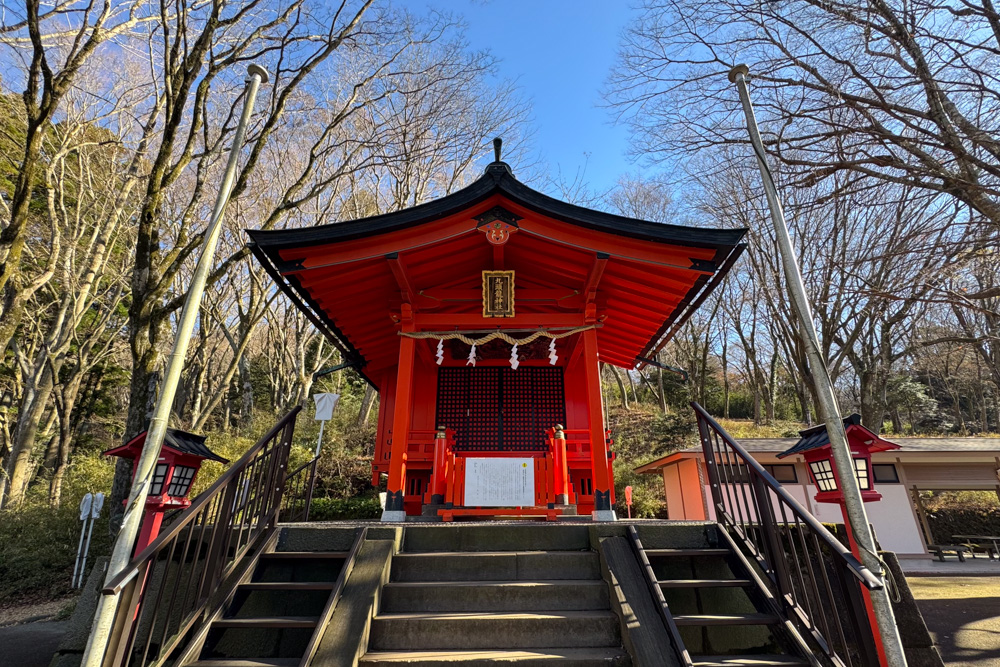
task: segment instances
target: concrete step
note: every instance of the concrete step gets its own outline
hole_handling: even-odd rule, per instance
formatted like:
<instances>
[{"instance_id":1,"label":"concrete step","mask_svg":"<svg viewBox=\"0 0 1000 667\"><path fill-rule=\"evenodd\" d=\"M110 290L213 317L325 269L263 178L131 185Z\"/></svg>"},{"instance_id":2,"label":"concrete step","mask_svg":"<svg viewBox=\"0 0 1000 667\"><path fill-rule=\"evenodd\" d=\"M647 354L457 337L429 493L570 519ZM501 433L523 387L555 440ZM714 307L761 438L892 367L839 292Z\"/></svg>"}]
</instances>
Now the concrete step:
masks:
<instances>
[{"instance_id":1,"label":"concrete step","mask_svg":"<svg viewBox=\"0 0 1000 667\"><path fill-rule=\"evenodd\" d=\"M251 591L315 591L319 590L328 591L332 590L335 586L335 582L321 581L316 582L272 581L262 581L260 582L251 582L239 584L238 588L242 590Z\"/></svg>"},{"instance_id":2,"label":"concrete step","mask_svg":"<svg viewBox=\"0 0 1000 667\"><path fill-rule=\"evenodd\" d=\"M794 656L784 655L723 655L715 656L701 655L694 657L694 667L809 667L810 663L805 659Z\"/></svg>"},{"instance_id":3,"label":"concrete step","mask_svg":"<svg viewBox=\"0 0 1000 667\"><path fill-rule=\"evenodd\" d=\"M546 524L504 525L502 529L488 525L443 525L439 523L422 526L409 526L404 529L403 550L407 552L461 551L474 552L519 551L537 550L544 551L573 551L590 550L589 525L556 525Z\"/></svg>"},{"instance_id":4,"label":"concrete step","mask_svg":"<svg viewBox=\"0 0 1000 667\"><path fill-rule=\"evenodd\" d=\"M281 582L296 583L331 583L336 580L349 552L335 551L282 551L262 554L254 574L252 584L277 583Z\"/></svg>"},{"instance_id":5,"label":"concrete step","mask_svg":"<svg viewBox=\"0 0 1000 667\"><path fill-rule=\"evenodd\" d=\"M343 551L277 551L265 553L260 556L261 560L270 561L304 560L343 559L348 556L349 552Z\"/></svg>"},{"instance_id":6,"label":"concrete step","mask_svg":"<svg viewBox=\"0 0 1000 667\"><path fill-rule=\"evenodd\" d=\"M597 553L588 551L558 551L548 552L536 551L512 552L468 552L400 553L392 558L391 581L480 581L600 579L600 565Z\"/></svg>"},{"instance_id":7,"label":"concrete step","mask_svg":"<svg viewBox=\"0 0 1000 667\"><path fill-rule=\"evenodd\" d=\"M554 611L550 612L520 613L507 612L495 613L413 613L379 614L372 621L370 648L376 650L472 649L561 648L617 647L621 645L617 617L609 611Z\"/></svg>"},{"instance_id":8,"label":"concrete step","mask_svg":"<svg viewBox=\"0 0 1000 667\"><path fill-rule=\"evenodd\" d=\"M780 620L778 616L772 614L758 613L749 613L745 614L725 614L697 615L693 614L683 615L675 615L674 620L677 626L706 626L729 625L769 625L778 623Z\"/></svg>"},{"instance_id":9,"label":"concrete step","mask_svg":"<svg viewBox=\"0 0 1000 667\"><path fill-rule=\"evenodd\" d=\"M686 557L684 558L711 556L718 557L726 556L730 553L729 549L723 548L697 548L669 549L666 548L662 549L644 549L647 558L668 557Z\"/></svg>"},{"instance_id":10,"label":"concrete step","mask_svg":"<svg viewBox=\"0 0 1000 667\"><path fill-rule=\"evenodd\" d=\"M532 648L511 651L497 650L472 651L468 650L448 651L406 651L368 652L360 660L359 665L366 667L394 667L400 665L414 665L420 667L450 667L457 664L481 667L499 667L510 665L521 667L628 667L632 664L629 656L620 648Z\"/></svg>"},{"instance_id":11,"label":"concrete step","mask_svg":"<svg viewBox=\"0 0 1000 667\"><path fill-rule=\"evenodd\" d=\"M752 582L748 579L668 579L657 581L658 585L662 588L713 588L736 587L745 587L750 586Z\"/></svg>"},{"instance_id":12,"label":"concrete step","mask_svg":"<svg viewBox=\"0 0 1000 667\"><path fill-rule=\"evenodd\" d=\"M326 605L331 593L331 589L263 588L249 588L241 586L237 590L225 614L225 618L283 617L288 616L306 617L319 616Z\"/></svg>"},{"instance_id":13,"label":"concrete step","mask_svg":"<svg viewBox=\"0 0 1000 667\"><path fill-rule=\"evenodd\" d=\"M294 658L256 658L252 659L220 658L214 658L212 659L201 659L190 663L186 663L184 667L297 667L302 659Z\"/></svg>"},{"instance_id":14,"label":"concrete step","mask_svg":"<svg viewBox=\"0 0 1000 667\"><path fill-rule=\"evenodd\" d=\"M273 616L271 617L227 618L217 620L212 622L212 628L240 628L269 629L308 628L316 628L318 617L306 616Z\"/></svg>"},{"instance_id":15,"label":"concrete step","mask_svg":"<svg viewBox=\"0 0 1000 667\"><path fill-rule=\"evenodd\" d=\"M479 581L394 582L384 585L380 609L386 612L512 611L567 610L609 610L608 588L604 580Z\"/></svg>"}]
</instances>

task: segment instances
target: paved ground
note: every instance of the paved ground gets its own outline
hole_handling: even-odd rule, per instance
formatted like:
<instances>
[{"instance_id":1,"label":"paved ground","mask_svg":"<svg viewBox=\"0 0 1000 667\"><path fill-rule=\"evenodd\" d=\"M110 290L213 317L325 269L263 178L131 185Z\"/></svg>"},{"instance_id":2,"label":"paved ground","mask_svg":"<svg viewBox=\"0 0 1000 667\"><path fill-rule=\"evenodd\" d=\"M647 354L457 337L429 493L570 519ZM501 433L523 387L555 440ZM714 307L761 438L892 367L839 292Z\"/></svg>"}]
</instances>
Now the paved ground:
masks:
<instances>
[{"instance_id":1,"label":"paved ground","mask_svg":"<svg viewBox=\"0 0 1000 667\"><path fill-rule=\"evenodd\" d=\"M938 647L944 661L948 667L997 667L1000 663L1000 577L908 577L907 580L927 625Z\"/></svg>"},{"instance_id":2,"label":"paved ground","mask_svg":"<svg viewBox=\"0 0 1000 667\"><path fill-rule=\"evenodd\" d=\"M0 657L0 664L19 667L47 667L57 648L68 623L64 621L45 621L0 627L0 646L2 650Z\"/></svg>"},{"instance_id":3,"label":"paved ground","mask_svg":"<svg viewBox=\"0 0 1000 667\"><path fill-rule=\"evenodd\" d=\"M73 598L63 598L50 601L0 608L0 665L15 667L47 667L59 645L63 635L69 625L67 620L58 620L71 602Z\"/></svg>"}]
</instances>

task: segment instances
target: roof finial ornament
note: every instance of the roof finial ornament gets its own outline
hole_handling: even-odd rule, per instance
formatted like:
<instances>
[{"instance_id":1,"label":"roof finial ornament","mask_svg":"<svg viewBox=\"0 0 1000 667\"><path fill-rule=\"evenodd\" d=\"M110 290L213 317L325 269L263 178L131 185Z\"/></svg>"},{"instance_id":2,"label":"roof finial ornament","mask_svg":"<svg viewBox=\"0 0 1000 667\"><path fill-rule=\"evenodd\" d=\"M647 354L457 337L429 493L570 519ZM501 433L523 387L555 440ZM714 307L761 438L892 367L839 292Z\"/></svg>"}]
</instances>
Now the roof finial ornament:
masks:
<instances>
[{"instance_id":1,"label":"roof finial ornament","mask_svg":"<svg viewBox=\"0 0 1000 667\"><path fill-rule=\"evenodd\" d=\"M502 178L504 174L513 175L511 168L501 160L502 145L503 141L501 137L497 137L493 139L494 157L494 161L486 166L485 173L492 176L496 179Z\"/></svg>"}]
</instances>

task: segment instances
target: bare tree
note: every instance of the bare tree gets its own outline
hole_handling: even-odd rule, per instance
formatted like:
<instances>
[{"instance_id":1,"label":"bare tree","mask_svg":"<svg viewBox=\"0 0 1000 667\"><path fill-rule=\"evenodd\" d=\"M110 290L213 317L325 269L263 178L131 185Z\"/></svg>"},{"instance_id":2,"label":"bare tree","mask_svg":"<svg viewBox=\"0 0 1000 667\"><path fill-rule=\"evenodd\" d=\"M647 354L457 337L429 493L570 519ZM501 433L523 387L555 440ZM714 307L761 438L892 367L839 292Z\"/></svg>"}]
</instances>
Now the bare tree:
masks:
<instances>
[{"instance_id":1,"label":"bare tree","mask_svg":"<svg viewBox=\"0 0 1000 667\"><path fill-rule=\"evenodd\" d=\"M88 123L76 124L65 122L60 125L60 141L53 145L44 174L47 227L52 230L46 263L44 287L33 294L30 302L38 327L35 339L25 346L25 337L13 344L13 355L24 382L16 427L12 436L5 474L0 480L0 504L19 503L33 475L32 460L39 426L50 404L65 362L71 357L77 362L67 381L78 386L84 373L116 342L117 334L107 331L127 291L123 278L128 255L121 252L125 236L121 225L128 212L119 208L118 191L112 184L122 181L116 138ZM63 409L70 409L75 400L74 390L68 385L59 389ZM60 413L60 419L68 424L70 413ZM36 246L31 253L40 253L43 248Z\"/></svg>"},{"instance_id":2,"label":"bare tree","mask_svg":"<svg viewBox=\"0 0 1000 667\"><path fill-rule=\"evenodd\" d=\"M155 19L147 14L145 2L122 3L63 0L47 6L37 0L27 0L23 6L2 5L4 21L0 26L0 47L15 57L23 57L27 62L24 71L22 148L8 204L4 197L0 198L7 220L0 230L0 355L4 354L23 316L24 308L32 290L20 273L20 262L28 239L30 207L39 171L43 166L42 147L57 111L83 69L102 44L126 34Z\"/></svg>"},{"instance_id":3,"label":"bare tree","mask_svg":"<svg viewBox=\"0 0 1000 667\"><path fill-rule=\"evenodd\" d=\"M704 0L645 0L641 13L626 32L619 62L610 86L610 99L637 129L636 144L653 158L688 157L694 148L747 142L736 96L725 76L733 64L749 62L755 82L755 99L770 148L796 184L808 185L837 178L837 191L860 192L879 182L900 184L956 199L966 206L972 219L986 221L995 233L1000 227L1000 146L993 131L1000 119L998 61L1000 54L1000 16L991 3L950 5L924 0L893 4L880 0L795 0L788 2L708 2Z\"/></svg>"}]
</instances>

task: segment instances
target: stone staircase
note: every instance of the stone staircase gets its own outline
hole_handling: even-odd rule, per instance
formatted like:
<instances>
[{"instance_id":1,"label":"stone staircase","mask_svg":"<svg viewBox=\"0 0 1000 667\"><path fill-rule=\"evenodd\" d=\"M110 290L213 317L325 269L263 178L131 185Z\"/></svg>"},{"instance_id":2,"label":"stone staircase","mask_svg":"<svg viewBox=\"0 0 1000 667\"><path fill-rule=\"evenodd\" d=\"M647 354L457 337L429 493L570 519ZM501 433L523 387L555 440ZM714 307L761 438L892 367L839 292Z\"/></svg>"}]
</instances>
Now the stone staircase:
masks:
<instances>
[{"instance_id":1,"label":"stone staircase","mask_svg":"<svg viewBox=\"0 0 1000 667\"><path fill-rule=\"evenodd\" d=\"M228 607L221 617L213 621L196 660L186 663L186 667L298 667L315 632L347 557L348 552L292 551L278 551L262 554L249 581L239 584Z\"/></svg>"},{"instance_id":2,"label":"stone staircase","mask_svg":"<svg viewBox=\"0 0 1000 667\"><path fill-rule=\"evenodd\" d=\"M695 667L727 667L749 665L756 667L810 667L810 661L802 655L802 648L782 618L770 610L766 598L744 560L728 548L721 546L691 546L684 548L645 548L645 553L652 567L684 644L691 656Z\"/></svg>"},{"instance_id":3,"label":"stone staircase","mask_svg":"<svg viewBox=\"0 0 1000 667\"><path fill-rule=\"evenodd\" d=\"M444 665L570 665L586 667L631 665L631 661L622 647L618 617L611 611L607 584L602 578L598 553L591 550L587 528L546 530L545 526L512 526L505 530L478 530L474 527L424 528L406 531L403 551L393 557L389 582L384 586L377 614L372 621L369 649L359 663L367 667L385 667L407 664L429 667Z\"/></svg>"}]
</instances>

